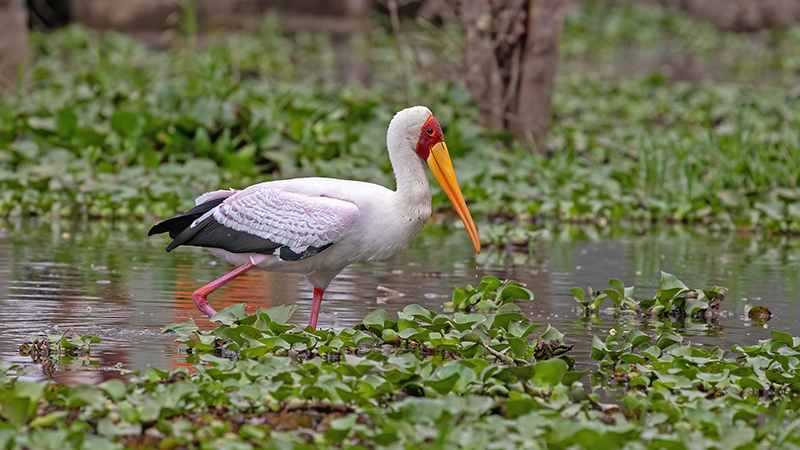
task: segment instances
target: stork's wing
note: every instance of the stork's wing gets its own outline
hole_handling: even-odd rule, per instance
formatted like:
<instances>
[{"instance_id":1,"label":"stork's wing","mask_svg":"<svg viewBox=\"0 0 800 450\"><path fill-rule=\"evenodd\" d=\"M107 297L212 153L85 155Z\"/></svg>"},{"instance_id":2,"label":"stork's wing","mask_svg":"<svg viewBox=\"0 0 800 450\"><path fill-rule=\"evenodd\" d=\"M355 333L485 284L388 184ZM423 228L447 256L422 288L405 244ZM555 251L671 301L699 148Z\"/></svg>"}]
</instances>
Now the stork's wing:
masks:
<instances>
[{"instance_id":1,"label":"stork's wing","mask_svg":"<svg viewBox=\"0 0 800 450\"><path fill-rule=\"evenodd\" d=\"M168 251L180 245L189 245L219 248L235 253L275 254L284 260L295 260L307 258L324 250L350 232L359 212L358 208L354 203L339 199L288 190L285 186L277 186L271 183L264 183L236 193L199 218L177 235L172 243L167 247Z\"/></svg>"},{"instance_id":2,"label":"stork's wing","mask_svg":"<svg viewBox=\"0 0 800 450\"><path fill-rule=\"evenodd\" d=\"M168 232L170 237L174 239L183 231L198 219L204 218L210 211L220 204L227 198L239 191L233 190L221 190L207 193L202 195L196 199L196 206L185 213L171 218L165 221L158 223L149 230L148 236Z\"/></svg>"}]
</instances>

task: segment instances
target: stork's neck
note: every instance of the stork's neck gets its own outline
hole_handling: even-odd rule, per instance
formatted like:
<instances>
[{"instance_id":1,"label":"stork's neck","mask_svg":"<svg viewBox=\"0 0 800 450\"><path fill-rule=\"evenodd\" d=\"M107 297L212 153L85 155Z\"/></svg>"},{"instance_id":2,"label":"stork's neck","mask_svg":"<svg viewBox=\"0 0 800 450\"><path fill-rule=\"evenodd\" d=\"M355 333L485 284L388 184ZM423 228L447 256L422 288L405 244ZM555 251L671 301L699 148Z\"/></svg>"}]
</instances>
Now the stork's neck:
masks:
<instances>
[{"instance_id":1,"label":"stork's neck","mask_svg":"<svg viewBox=\"0 0 800 450\"><path fill-rule=\"evenodd\" d=\"M427 205L429 207L431 199L431 194L424 162L415 149L417 139L411 139L403 124L394 119L389 127L387 134L387 145L390 159L396 179L398 199L411 204Z\"/></svg>"}]
</instances>

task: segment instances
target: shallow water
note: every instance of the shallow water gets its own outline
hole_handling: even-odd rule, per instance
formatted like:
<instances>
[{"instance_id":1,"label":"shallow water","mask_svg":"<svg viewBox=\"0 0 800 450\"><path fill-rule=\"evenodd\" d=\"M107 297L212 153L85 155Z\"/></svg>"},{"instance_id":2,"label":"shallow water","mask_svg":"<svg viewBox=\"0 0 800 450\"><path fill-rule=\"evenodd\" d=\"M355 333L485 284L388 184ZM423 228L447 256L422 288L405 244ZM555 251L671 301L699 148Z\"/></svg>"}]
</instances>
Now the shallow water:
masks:
<instances>
[{"instance_id":1,"label":"shallow water","mask_svg":"<svg viewBox=\"0 0 800 450\"><path fill-rule=\"evenodd\" d=\"M585 370L597 366L589 357L592 333L604 338L610 328L637 328L656 331L670 327L699 345L730 347L733 343L750 344L767 337L771 329L796 333L800 327L800 239L700 233L672 226L642 230L562 227L554 230L541 230L526 250L486 249L477 259L464 229L446 229L430 225L408 250L385 261L354 264L336 278L325 294L319 321L320 326L355 326L371 310L385 308L391 318L408 303L419 303L440 313L454 286L476 285L485 274L525 282L537 298L521 304L524 313L540 324L551 324L565 333L578 369ZM93 345L91 354L56 366L55 380L66 384L93 383L120 376L120 369L144 370L150 365L166 370L185 363L186 356L171 336L160 333L166 324L194 319L207 330L213 327L192 304L191 291L231 269L201 249L183 248L166 254L167 237L146 238L147 224L101 223L82 224L24 221L2 225L0 238L0 359L28 367L28 378L46 378L41 368L17 350L32 335L71 333L97 335L103 342ZM715 324L699 323L644 322L604 314L588 319L576 314L570 287L605 289L613 276L636 288L635 298L653 297L662 270L673 273L690 287L726 286L730 288L722 307L733 314ZM254 272L246 274L210 296L210 303L218 310L233 303L246 302L249 308L297 303L300 308L292 321L307 324L313 290L300 276ZM764 327L743 319L747 306L766 305L775 316ZM400 295L389 295L378 286L397 291Z\"/></svg>"}]
</instances>

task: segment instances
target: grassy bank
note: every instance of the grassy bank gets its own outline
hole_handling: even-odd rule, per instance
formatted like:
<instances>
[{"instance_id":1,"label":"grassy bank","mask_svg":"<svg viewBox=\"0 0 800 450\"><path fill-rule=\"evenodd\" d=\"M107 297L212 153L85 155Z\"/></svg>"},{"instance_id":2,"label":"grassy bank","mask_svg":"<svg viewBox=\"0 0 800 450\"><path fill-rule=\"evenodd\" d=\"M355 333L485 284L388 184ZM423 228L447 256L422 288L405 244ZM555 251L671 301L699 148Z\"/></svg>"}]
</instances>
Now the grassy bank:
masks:
<instances>
[{"instance_id":1,"label":"grassy bank","mask_svg":"<svg viewBox=\"0 0 800 450\"><path fill-rule=\"evenodd\" d=\"M464 86L442 76L455 60L458 30L432 31L407 27L413 42L424 42L408 55L415 63L399 63L391 37L383 30L338 43L313 33L284 38L274 18L268 18L260 30L213 38L206 47L190 34L174 43L170 51L153 51L117 33L95 34L78 27L32 36L34 63L16 91L5 92L0 103L0 215L53 215L93 217L165 216L188 206L198 193L276 178L312 175L359 179L392 186L389 162L384 151L386 127L393 113L407 106L400 73L410 67L412 102L429 105L440 120L470 207L479 216L505 215L520 219L601 220L672 220L698 222L721 229L754 228L795 232L800 229L799 151L800 107L792 75L800 63L794 51L800 34L793 30L750 36L727 35L680 14L654 9L587 4L570 12L564 32L562 69L555 95L550 159L526 154L503 133L492 133L477 125L477 113ZM448 208L444 194L435 190L434 208Z\"/></svg>"}]
</instances>

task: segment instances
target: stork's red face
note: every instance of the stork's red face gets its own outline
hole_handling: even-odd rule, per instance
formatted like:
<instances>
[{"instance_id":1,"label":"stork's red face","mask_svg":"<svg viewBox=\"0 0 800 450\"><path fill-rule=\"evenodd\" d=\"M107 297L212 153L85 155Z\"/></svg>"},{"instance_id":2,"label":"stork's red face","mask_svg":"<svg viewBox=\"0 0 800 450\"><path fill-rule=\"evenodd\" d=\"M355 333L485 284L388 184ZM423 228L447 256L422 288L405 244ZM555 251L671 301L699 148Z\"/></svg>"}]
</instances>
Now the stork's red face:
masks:
<instances>
[{"instance_id":1,"label":"stork's red face","mask_svg":"<svg viewBox=\"0 0 800 450\"><path fill-rule=\"evenodd\" d=\"M435 117L431 115L422 127L416 149L417 153L424 159L455 208L465 226L477 253L480 253L481 247L476 228L469 212L458 184L446 145L444 141L441 128Z\"/></svg>"},{"instance_id":2,"label":"stork's red face","mask_svg":"<svg viewBox=\"0 0 800 450\"><path fill-rule=\"evenodd\" d=\"M416 151L423 159L427 161L430 154L430 150L436 143L444 143L441 126L432 114L427 120L421 129Z\"/></svg>"}]
</instances>

